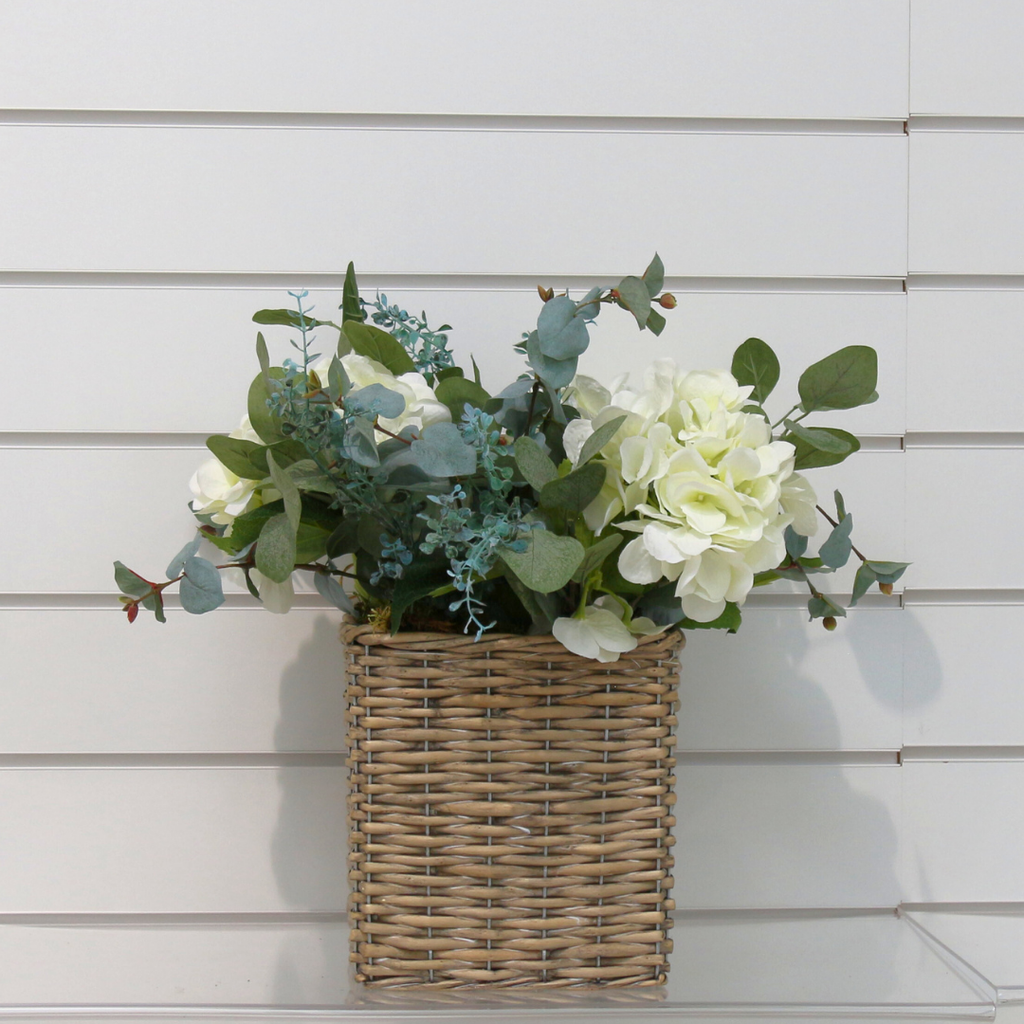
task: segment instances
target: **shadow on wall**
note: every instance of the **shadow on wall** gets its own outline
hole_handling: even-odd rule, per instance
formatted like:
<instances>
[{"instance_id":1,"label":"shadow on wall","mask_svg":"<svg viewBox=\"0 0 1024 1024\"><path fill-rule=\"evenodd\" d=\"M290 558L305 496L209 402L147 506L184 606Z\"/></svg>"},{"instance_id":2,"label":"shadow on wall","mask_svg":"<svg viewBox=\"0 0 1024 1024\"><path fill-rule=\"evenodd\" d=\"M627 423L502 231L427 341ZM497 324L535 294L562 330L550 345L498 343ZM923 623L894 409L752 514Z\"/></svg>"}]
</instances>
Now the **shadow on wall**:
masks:
<instances>
[{"instance_id":1,"label":"shadow on wall","mask_svg":"<svg viewBox=\"0 0 1024 1024\"><path fill-rule=\"evenodd\" d=\"M280 716L275 732L275 750L282 752L314 752L336 755L327 766L290 767L279 770L280 798L279 814L273 842L272 861L282 900L295 912L328 914L322 921L279 924L278 964L272 990L274 1003L290 1005L343 1003L348 993L348 928L342 919L347 903L347 849L345 769L341 764L345 752L343 651L338 634L340 620L334 613L317 614L292 661L288 663L281 677Z\"/></svg>"}]
</instances>

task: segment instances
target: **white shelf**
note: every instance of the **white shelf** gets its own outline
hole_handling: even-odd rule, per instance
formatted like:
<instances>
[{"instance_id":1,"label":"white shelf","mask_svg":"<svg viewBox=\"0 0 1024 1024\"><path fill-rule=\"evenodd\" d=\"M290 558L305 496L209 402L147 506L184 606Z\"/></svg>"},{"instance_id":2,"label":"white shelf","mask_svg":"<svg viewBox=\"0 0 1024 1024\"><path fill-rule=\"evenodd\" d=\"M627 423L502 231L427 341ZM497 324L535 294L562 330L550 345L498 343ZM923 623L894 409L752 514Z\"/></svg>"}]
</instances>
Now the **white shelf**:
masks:
<instances>
[{"instance_id":1,"label":"white shelf","mask_svg":"<svg viewBox=\"0 0 1024 1024\"><path fill-rule=\"evenodd\" d=\"M670 982L664 987L592 991L582 990L481 989L441 992L407 989L364 990L353 984L348 966L347 927L339 921L300 920L253 923L128 923L81 926L13 922L0 925L0 1019L124 1021L163 1019L198 1021L244 1019L361 1021L376 1024L404 1021L484 1021L496 1017L543 1022L596 1019L632 1024L651 1019L727 1022L755 1018L798 1021L908 1019L981 1021L995 1019L996 996L913 922L882 911L841 914L704 913L683 915L675 924Z\"/></svg>"}]
</instances>

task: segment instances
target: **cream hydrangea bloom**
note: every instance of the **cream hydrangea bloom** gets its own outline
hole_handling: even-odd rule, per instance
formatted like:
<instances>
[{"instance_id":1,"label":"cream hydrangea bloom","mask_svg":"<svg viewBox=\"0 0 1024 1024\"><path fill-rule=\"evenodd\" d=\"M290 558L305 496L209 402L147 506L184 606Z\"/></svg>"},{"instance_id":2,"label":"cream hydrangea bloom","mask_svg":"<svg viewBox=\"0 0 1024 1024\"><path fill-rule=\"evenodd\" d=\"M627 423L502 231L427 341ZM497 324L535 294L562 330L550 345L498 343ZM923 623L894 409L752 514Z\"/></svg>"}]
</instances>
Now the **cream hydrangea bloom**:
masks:
<instances>
[{"instance_id":1,"label":"cream hydrangea bloom","mask_svg":"<svg viewBox=\"0 0 1024 1024\"><path fill-rule=\"evenodd\" d=\"M573 654L607 663L617 661L621 654L634 649L637 645L636 635L649 635L663 631L653 621L645 617L638 617L625 622L625 610L620 602L606 594L584 609L580 617L560 617L553 623L552 632L556 639Z\"/></svg>"},{"instance_id":2,"label":"cream hydrangea bloom","mask_svg":"<svg viewBox=\"0 0 1024 1024\"><path fill-rule=\"evenodd\" d=\"M740 386L728 371L683 371L670 359L661 359L646 370L643 389L622 388L609 395L609 405L567 425L565 451L575 465L585 440L598 428L621 416L625 419L597 457L607 470L603 490L583 513L589 527L597 533L621 516L629 516L616 526L638 535L621 549L618 566L624 578L639 585L673 580L685 614L696 621L712 621L724 611L727 602L744 603L756 573L777 566L785 554L784 533L787 524L808 534L814 531L814 494L807 481L793 472L794 446L771 438L770 427L760 415L741 411L753 388Z\"/></svg>"},{"instance_id":3,"label":"cream hydrangea bloom","mask_svg":"<svg viewBox=\"0 0 1024 1024\"><path fill-rule=\"evenodd\" d=\"M404 427L410 426L420 429L434 423L451 421L451 414L447 406L438 401L434 392L421 374L412 371L396 376L382 364L377 361L355 353L351 353L339 358L348 377L357 390L377 383L401 395L406 403L403 412L398 417L378 419L379 425L392 433L399 434ZM331 357L325 357L311 367L322 381L327 380ZM385 441L387 435L377 432L377 442Z\"/></svg>"},{"instance_id":4,"label":"cream hydrangea bloom","mask_svg":"<svg viewBox=\"0 0 1024 1024\"><path fill-rule=\"evenodd\" d=\"M191 479L189 485L193 495L191 506L193 512L210 515L213 522L222 525L230 525L236 516L244 512L253 500L258 481L238 477L214 457L203 462ZM230 437L262 443L246 415L242 419L238 428L230 433Z\"/></svg>"}]
</instances>

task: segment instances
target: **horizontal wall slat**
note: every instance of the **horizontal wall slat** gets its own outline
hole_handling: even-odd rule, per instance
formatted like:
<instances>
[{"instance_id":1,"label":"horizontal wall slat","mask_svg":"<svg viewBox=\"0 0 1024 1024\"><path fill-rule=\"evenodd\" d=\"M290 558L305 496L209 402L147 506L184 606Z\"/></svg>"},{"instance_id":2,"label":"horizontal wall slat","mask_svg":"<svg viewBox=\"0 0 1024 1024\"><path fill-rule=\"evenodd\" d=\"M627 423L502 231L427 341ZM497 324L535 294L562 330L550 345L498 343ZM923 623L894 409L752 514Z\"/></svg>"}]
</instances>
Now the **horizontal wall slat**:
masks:
<instances>
[{"instance_id":1,"label":"horizontal wall slat","mask_svg":"<svg viewBox=\"0 0 1024 1024\"><path fill-rule=\"evenodd\" d=\"M1024 831L1024 805L1020 799L1024 784L1024 762L925 763L904 764L905 872L903 898L909 902L943 902L1024 901L1024 879L1020 870L1020 838Z\"/></svg>"},{"instance_id":2,"label":"horizontal wall slat","mask_svg":"<svg viewBox=\"0 0 1024 1024\"><path fill-rule=\"evenodd\" d=\"M908 296L907 321L907 427L913 431L1020 431L1022 427L1016 383L1024 373L1024 290L1010 291L911 291Z\"/></svg>"},{"instance_id":3,"label":"horizontal wall slat","mask_svg":"<svg viewBox=\"0 0 1024 1024\"><path fill-rule=\"evenodd\" d=\"M1019 169L1024 157L1024 133L961 133L927 132L911 136L909 200L909 269L911 273L961 274L1019 274L1024 272L1024 208L1019 187Z\"/></svg>"},{"instance_id":4,"label":"horizontal wall slat","mask_svg":"<svg viewBox=\"0 0 1024 1024\"><path fill-rule=\"evenodd\" d=\"M765 136L380 131L311 131L151 128L0 127L0 218L6 229L0 269L105 270L340 271L349 258L371 271L454 273L638 273L656 247L673 273L700 276L904 276L907 146L905 137ZM738 171L756 166L753 177Z\"/></svg>"},{"instance_id":5,"label":"horizontal wall slat","mask_svg":"<svg viewBox=\"0 0 1024 1024\"><path fill-rule=\"evenodd\" d=\"M903 614L906 632L905 687L904 691L905 743L912 745L976 745L980 747L1019 744L1024 740L1024 690L1021 667L1024 662L1024 604L1000 607L909 607Z\"/></svg>"},{"instance_id":6,"label":"horizontal wall slat","mask_svg":"<svg viewBox=\"0 0 1024 1024\"><path fill-rule=\"evenodd\" d=\"M1024 449L913 449L905 453L907 481L907 557L914 563L905 576L906 587L1016 588L1024 584L1024 548L1015 540L1019 527L1018 511L1024 498Z\"/></svg>"},{"instance_id":7,"label":"horizontal wall slat","mask_svg":"<svg viewBox=\"0 0 1024 1024\"><path fill-rule=\"evenodd\" d=\"M0 717L0 755L15 753L243 753L344 750L343 651L338 634L340 611L295 611L284 617L257 608L195 616L170 608L165 626L146 616L130 626L121 611L0 611L0 650L4 651L0 688L5 714Z\"/></svg>"},{"instance_id":8,"label":"horizontal wall slat","mask_svg":"<svg viewBox=\"0 0 1024 1024\"><path fill-rule=\"evenodd\" d=\"M401 0L339 5L321 0L294 5L278 0L205 4L198 0L151 2L141 7L118 0L99 0L85 9L67 0L17 0L0 13L0 95L9 107L510 113L795 117L905 117L907 108L908 0L835 0L824 8L812 0L781 0L767 9L738 0L648 3L631 23L612 0L591 0L584 18L574 0L520 0L482 5L468 0L447 0L442 7Z\"/></svg>"},{"instance_id":9,"label":"horizontal wall slat","mask_svg":"<svg viewBox=\"0 0 1024 1024\"><path fill-rule=\"evenodd\" d=\"M117 610L0 610L0 645L5 657L0 691L6 712L0 720L0 764L5 755L90 755L117 763L119 755L169 754L202 758L286 757L289 752L328 752L344 750L342 651L337 632L341 614L331 609L298 611L279 617L254 608L194 617L172 608L165 626L146 617L130 626ZM827 633L801 609L747 608L739 634L690 631L682 661L682 702L677 743L682 751L790 751L895 750L900 747L901 643L904 615L880 608L854 614L834 633ZM924 732L915 743L942 743Z\"/></svg>"},{"instance_id":10,"label":"horizontal wall slat","mask_svg":"<svg viewBox=\"0 0 1024 1024\"><path fill-rule=\"evenodd\" d=\"M994 116L1024 116L1024 83L1021 79L1018 42L1024 32L1024 8L1010 0L914 0L910 22L910 108L912 113L931 114Z\"/></svg>"},{"instance_id":11,"label":"horizontal wall slat","mask_svg":"<svg viewBox=\"0 0 1024 1024\"><path fill-rule=\"evenodd\" d=\"M0 879L0 912L254 912L345 909L347 889L345 855L345 768L288 768L280 770L126 769L23 770L0 772L0 805L4 870Z\"/></svg>"},{"instance_id":12,"label":"horizontal wall slat","mask_svg":"<svg viewBox=\"0 0 1024 1024\"><path fill-rule=\"evenodd\" d=\"M880 611L853 611L833 634L822 629L820 620L809 624L806 609L746 609L742 628L735 636L716 631L689 631L682 659L680 722L677 732L679 748L686 750L791 750L898 749L901 745L902 655L903 615Z\"/></svg>"},{"instance_id":13,"label":"horizontal wall slat","mask_svg":"<svg viewBox=\"0 0 1024 1024\"><path fill-rule=\"evenodd\" d=\"M178 1006L183 1020L189 1004L225 1005L270 1004L308 1005L343 1004L350 995L348 928L345 923L216 925L179 923L164 927L122 925L114 927L0 925L0 951L6 967L0 980L0 1002L6 1005L79 1004L102 1006L125 1004ZM121 1021L131 1020L122 1009L116 1016Z\"/></svg>"},{"instance_id":14,"label":"horizontal wall slat","mask_svg":"<svg viewBox=\"0 0 1024 1024\"><path fill-rule=\"evenodd\" d=\"M680 908L742 907L893 906L901 899L898 866L901 769L897 767L764 767L686 766L678 769L676 900Z\"/></svg>"},{"instance_id":15,"label":"horizontal wall slat","mask_svg":"<svg viewBox=\"0 0 1024 1024\"><path fill-rule=\"evenodd\" d=\"M343 910L346 904L344 825L345 768L286 768L275 771L246 769L28 769L0 772L4 872L0 878L0 913L212 913ZM810 907L895 905L899 897L894 860L899 816L900 768L893 766L683 766L678 767L676 896L680 907Z\"/></svg>"},{"instance_id":16,"label":"horizontal wall slat","mask_svg":"<svg viewBox=\"0 0 1024 1024\"><path fill-rule=\"evenodd\" d=\"M256 310L294 306L286 291L233 289L0 288L0 323L19 324L31 309L33 340L46 351L47 384L61 396L58 403L41 403L31 389L16 389L0 409L0 431L230 431L244 410L246 388L258 369L253 346L257 329L266 333L274 360L295 354L287 340L296 335L283 328L257 327L251 319ZM606 309L595 323L590 349L581 359L579 371L609 384L625 370L639 383L645 364L668 355L687 368L730 367L733 350L749 336L761 337L777 350L785 372L768 407L778 418L796 401L796 379L805 367L846 344L871 344L879 351L879 403L833 417L836 423L855 433L896 434L903 433L905 296L901 294L733 294L681 293L662 336L638 332L634 319L624 310ZM534 325L542 303L530 283L519 291L403 288L385 288L387 299L418 315L425 310L431 326L452 325L450 347L466 367L474 355L485 386L495 393L522 373L526 362L512 347ZM320 319L335 320L341 290L315 290L308 299ZM315 334L318 352L329 352L337 336L331 328L321 328ZM378 283L368 274L361 285L363 295L372 300ZM535 283L560 287L561 276L538 277ZM595 277L592 284L615 282Z\"/></svg>"},{"instance_id":17,"label":"horizontal wall slat","mask_svg":"<svg viewBox=\"0 0 1024 1024\"><path fill-rule=\"evenodd\" d=\"M0 594L73 591L114 592L112 562L118 559L150 580L161 578L168 561L191 536L196 522L188 510L190 478L206 456L200 451L164 449L133 450L113 449L0 449L0 479L17 480L24 495L59 493L59 500L35 502L27 518L24 507L13 501L0 505L0 529L20 541L8 551L0 568ZM850 511L857 515L856 543L871 557L900 559L903 547L903 452L869 451L858 453L845 464L808 474L826 506L830 505L832 489L841 486ZM851 565L826 579L832 592L849 592L855 567Z\"/></svg>"}]
</instances>

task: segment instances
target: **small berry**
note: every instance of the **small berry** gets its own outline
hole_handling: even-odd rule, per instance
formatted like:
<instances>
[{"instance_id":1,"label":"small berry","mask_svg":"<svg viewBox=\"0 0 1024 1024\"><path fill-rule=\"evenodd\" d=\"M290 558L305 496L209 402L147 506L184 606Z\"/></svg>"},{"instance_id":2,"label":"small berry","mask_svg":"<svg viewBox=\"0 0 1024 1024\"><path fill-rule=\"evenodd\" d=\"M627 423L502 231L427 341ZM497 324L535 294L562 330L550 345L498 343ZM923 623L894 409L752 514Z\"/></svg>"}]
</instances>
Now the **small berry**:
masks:
<instances>
[{"instance_id":1,"label":"small berry","mask_svg":"<svg viewBox=\"0 0 1024 1024\"><path fill-rule=\"evenodd\" d=\"M677 299L670 293L664 293L658 300L659 304L664 308L669 309L674 309L677 305Z\"/></svg>"},{"instance_id":2,"label":"small berry","mask_svg":"<svg viewBox=\"0 0 1024 1024\"><path fill-rule=\"evenodd\" d=\"M888 583L883 582L879 584L879 588L881 592L887 595L891 595L893 592L893 583Z\"/></svg>"},{"instance_id":3,"label":"small berry","mask_svg":"<svg viewBox=\"0 0 1024 1024\"><path fill-rule=\"evenodd\" d=\"M824 628L829 631L834 631L837 627L837 622L834 616L825 616L822 621Z\"/></svg>"},{"instance_id":4,"label":"small berry","mask_svg":"<svg viewBox=\"0 0 1024 1024\"><path fill-rule=\"evenodd\" d=\"M620 292L616 289L611 289L609 294L611 298L616 299L620 299Z\"/></svg>"},{"instance_id":5,"label":"small berry","mask_svg":"<svg viewBox=\"0 0 1024 1024\"><path fill-rule=\"evenodd\" d=\"M137 617L139 605L136 603L127 604L125 609L129 623L134 622Z\"/></svg>"}]
</instances>

